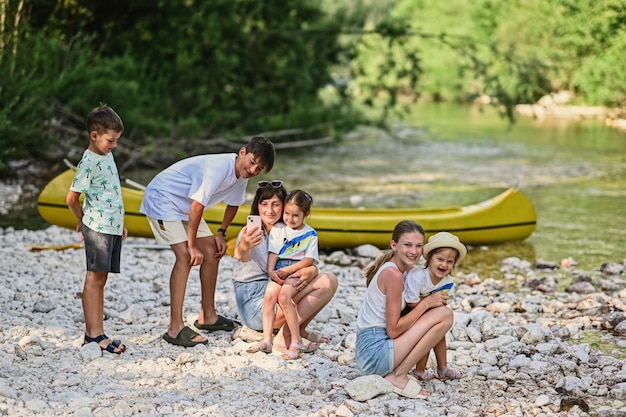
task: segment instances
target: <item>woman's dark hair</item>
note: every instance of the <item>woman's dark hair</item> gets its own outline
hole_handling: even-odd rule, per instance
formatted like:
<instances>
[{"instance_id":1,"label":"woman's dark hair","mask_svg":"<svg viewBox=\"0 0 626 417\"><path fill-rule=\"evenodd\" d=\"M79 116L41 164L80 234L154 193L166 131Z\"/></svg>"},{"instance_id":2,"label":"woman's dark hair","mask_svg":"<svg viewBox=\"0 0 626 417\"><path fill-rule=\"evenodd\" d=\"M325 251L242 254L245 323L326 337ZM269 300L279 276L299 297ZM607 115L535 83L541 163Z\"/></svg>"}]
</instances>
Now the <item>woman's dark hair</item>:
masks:
<instances>
[{"instance_id":1,"label":"woman's dark hair","mask_svg":"<svg viewBox=\"0 0 626 417\"><path fill-rule=\"evenodd\" d=\"M250 215L259 215L258 205L262 202L266 200L270 199L276 196L284 203L287 195L285 188L282 185L276 188L270 186L264 187L259 187L256 192L254 199L251 206ZM281 218L279 221L282 221L282 215Z\"/></svg>"}]
</instances>

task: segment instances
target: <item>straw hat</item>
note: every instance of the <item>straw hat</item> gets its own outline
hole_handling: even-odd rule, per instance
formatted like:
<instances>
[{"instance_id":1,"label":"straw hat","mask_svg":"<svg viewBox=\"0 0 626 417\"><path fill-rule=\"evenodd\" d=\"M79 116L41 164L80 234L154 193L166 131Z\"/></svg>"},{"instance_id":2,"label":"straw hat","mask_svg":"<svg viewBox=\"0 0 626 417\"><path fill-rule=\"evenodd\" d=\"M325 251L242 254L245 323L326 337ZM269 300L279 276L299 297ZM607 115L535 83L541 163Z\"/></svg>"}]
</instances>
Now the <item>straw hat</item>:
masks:
<instances>
[{"instance_id":1,"label":"straw hat","mask_svg":"<svg viewBox=\"0 0 626 417\"><path fill-rule=\"evenodd\" d=\"M423 252L424 258L427 258L430 252L438 248L444 248L442 247L451 248L457 250L459 254L456 264L460 263L463 260L467 253L467 250L464 244L460 242L458 237L448 232L439 232L429 238L428 243L424 245Z\"/></svg>"}]
</instances>

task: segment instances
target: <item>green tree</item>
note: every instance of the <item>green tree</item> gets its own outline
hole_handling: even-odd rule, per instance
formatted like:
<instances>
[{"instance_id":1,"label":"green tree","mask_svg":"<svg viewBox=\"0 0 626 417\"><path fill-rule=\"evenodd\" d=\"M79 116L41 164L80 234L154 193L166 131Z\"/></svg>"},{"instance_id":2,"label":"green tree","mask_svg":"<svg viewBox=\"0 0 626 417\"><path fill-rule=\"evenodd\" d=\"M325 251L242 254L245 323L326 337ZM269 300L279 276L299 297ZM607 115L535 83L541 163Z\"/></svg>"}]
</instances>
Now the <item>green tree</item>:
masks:
<instances>
[{"instance_id":1,"label":"green tree","mask_svg":"<svg viewBox=\"0 0 626 417\"><path fill-rule=\"evenodd\" d=\"M0 117L0 131L20 133L15 125L29 124L29 117L44 125L57 117L84 129L82 116L101 101L113 106L123 117L134 143L142 143L155 137L194 138L218 135L239 136L274 128L301 127L325 121L342 120L342 114L356 115L346 100L329 101L320 96L320 89L333 84L332 68L339 62L343 50L338 41L340 29L349 16L339 11L330 17L313 1L277 1L216 0L211 2L192 1L158 1L150 4L136 0L44 2L40 0L23 0L24 7L16 12L24 23L18 29L19 39L5 34L2 59L11 65L2 66L3 83L7 84L0 94L19 97ZM40 144L59 143L60 136L41 135ZM44 110L39 113L26 114L32 102L41 103ZM0 160L16 156L17 146L8 151ZM18 46L17 53L8 56L10 42Z\"/></svg>"}]
</instances>

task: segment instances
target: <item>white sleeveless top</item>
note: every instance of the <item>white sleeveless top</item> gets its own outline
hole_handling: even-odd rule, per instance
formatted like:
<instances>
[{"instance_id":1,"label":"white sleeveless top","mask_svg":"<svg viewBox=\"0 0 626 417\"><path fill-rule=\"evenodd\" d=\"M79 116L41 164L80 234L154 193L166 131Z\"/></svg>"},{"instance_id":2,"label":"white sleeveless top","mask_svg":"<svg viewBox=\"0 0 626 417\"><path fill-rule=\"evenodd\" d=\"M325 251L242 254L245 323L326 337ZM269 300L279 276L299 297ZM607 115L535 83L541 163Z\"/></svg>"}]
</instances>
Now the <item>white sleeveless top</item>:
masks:
<instances>
[{"instance_id":1,"label":"white sleeveless top","mask_svg":"<svg viewBox=\"0 0 626 417\"><path fill-rule=\"evenodd\" d=\"M377 281L380 274L386 269L392 267L397 269L397 265L392 262L387 262L381 266L372 279L366 291L364 300L357 317L357 332L369 328L386 328L386 295L381 292L378 286ZM405 306L404 295L402 298L402 310Z\"/></svg>"}]
</instances>

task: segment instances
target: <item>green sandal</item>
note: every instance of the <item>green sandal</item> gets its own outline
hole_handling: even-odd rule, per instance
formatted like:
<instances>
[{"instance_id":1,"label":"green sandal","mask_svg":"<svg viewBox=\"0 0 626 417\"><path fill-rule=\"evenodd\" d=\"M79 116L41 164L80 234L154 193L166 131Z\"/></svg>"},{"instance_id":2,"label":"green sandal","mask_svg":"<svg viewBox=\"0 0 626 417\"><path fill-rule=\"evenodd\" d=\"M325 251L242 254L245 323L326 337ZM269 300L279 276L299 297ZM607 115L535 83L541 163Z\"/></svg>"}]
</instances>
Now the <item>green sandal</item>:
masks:
<instances>
[{"instance_id":1,"label":"green sandal","mask_svg":"<svg viewBox=\"0 0 626 417\"><path fill-rule=\"evenodd\" d=\"M193 347L199 344L208 344L208 340L198 341L192 340L197 336L201 335L188 327L186 325L177 335L174 339L167 332L163 334L163 339L167 342L174 345L186 347Z\"/></svg>"},{"instance_id":2,"label":"green sandal","mask_svg":"<svg viewBox=\"0 0 626 417\"><path fill-rule=\"evenodd\" d=\"M200 324L197 319L194 323L194 326L199 329L211 332L216 331L231 331L240 326L241 324L233 320L226 318L222 316L218 315L218 318L216 322L212 324Z\"/></svg>"}]
</instances>

